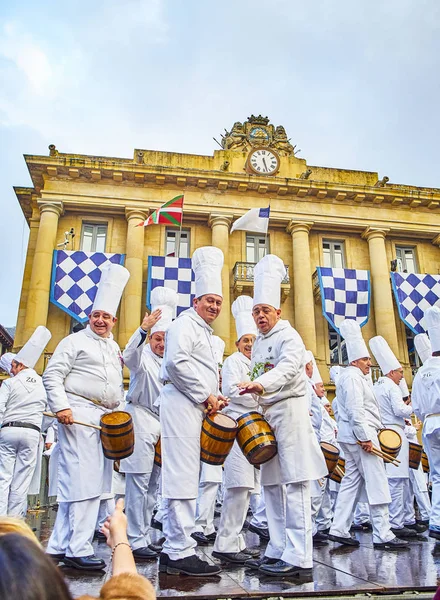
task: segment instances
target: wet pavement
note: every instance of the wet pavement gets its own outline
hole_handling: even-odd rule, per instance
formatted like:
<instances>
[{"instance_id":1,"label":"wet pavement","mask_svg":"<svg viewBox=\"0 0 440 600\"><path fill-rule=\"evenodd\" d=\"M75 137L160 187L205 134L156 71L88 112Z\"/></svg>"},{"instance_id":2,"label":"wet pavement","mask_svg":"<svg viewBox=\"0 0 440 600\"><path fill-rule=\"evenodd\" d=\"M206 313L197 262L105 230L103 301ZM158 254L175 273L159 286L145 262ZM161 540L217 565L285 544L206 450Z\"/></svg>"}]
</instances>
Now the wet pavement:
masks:
<instances>
[{"instance_id":1,"label":"wet pavement","mask_svg":"<svg viewBox=\"0 0 440 600\"><path fill-rule=\"evenodd\" d=\"M359 548L344 547L329 541L327 546L314 549L313 580L298 580L287 577L274 579L240 567L226 567L219 576L208 578L196 578L158 573L157 560L137 562L138 572L146 576L155 586L158 598L179 598L183 596L188 599L231 598L250 598L287 597L317 595L323 596L340 595L400 593L405 591L434 592L440 583L440 544L436 544L425 533L409 544L409 550L392 552L374 549L371 533L356 533L361 544ZM110 576L109 565L105 571L94 573L84 573L59 564L75 598L83 594L98 595L103 584ZM37 529L36 533L45 546L56 514L53 510L27 514L29 524ZM109 564L110 550L104 542L94 542L95 553ZM264 551L256 534L246 532L247 547L260 547ZM200 557L216 563L210 554L213 545L196 550ZM154 531L153 537L156 541L162 533Z\"/></svg>"}]
</instances>

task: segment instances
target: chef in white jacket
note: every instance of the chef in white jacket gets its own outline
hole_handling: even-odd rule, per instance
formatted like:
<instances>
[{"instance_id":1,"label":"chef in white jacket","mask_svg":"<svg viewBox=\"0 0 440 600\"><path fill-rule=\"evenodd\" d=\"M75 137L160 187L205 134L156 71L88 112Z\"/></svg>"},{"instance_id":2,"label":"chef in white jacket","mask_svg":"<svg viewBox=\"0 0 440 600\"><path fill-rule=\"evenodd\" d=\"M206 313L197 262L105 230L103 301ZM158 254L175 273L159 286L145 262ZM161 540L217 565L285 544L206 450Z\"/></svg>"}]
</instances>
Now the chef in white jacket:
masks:
<instances>
[{"instance_id":1,"label":"chef in white jacket","mask_svg":"<svg viewBox=\"0 0 440 600\"><path fill-rule=\"evenodd\" d=\"M74 424L73 420L99 425L101 416L118 407L123 400L123 359L118 345L113 339L112 330L116 322L116 314L123 290L129 278L129 271L120 265L112 264L102 275L86 329L70 335L59 342L43 376L50 408L57 416L59 422L58 431L59 456L58 477L58 497L59 507L53 531L46 551L56 560L62 560L71 567L88 570L105 568L105 562L93 555L92 541L102 494L111 492L113 462L104 457L98 430Z\"/></svg>"},{"instance_id":2,"label":"chef in white jacket","mask_svg":"<svg viewBox=\"0 0 440 600\"><path fill-rule=\"evenodd\" d=\"M163 525L166 540L160 558L160 571L172 574L180 573L198 576L209 576L219 573L221 569L199 559L195 553L196 541L191 537L195 524L196 499L198 494L200 459L200 434L205 410L216 413L225 401L218 395L219 375L211 341L213 330L211 326L220 313L223 299L222 295L221 272L224 260L222 251L213 247L202 247L195 251L192 258L192 266L195 276L195 297L193 308L183 311L168 329L161 375L164 384L159 397L160 409L162 463L162 496L168 500L168 516Z\"/></svg>"},{"instance_id":3,"label":"chef in white jacket","mask_svg":"<svg viewBox=\"0 0 440 600\"><path fill-rule=\"evenodd\" d=\"M152 311L151 315L146 314L140 326L131 337L123 352L124 363L130 369L130 383L126 399L125 410L132 415L136 442L133 454L120 462L120 471L126 474L125 509L127 517L127 534L135 559L151 559L156 557L157 553L149 547L151 543L150 524L157 497L158 480L160 475L160 467L154 464L155 446L160 436L159 408L156 402L163 386L159 378L165 345L165 332L172 323L178 301L178 294L172 289L164 287L156 287L151 291L150 300ZM150 335L147 342L147 334L150 329Z\"/></svg>"},{"instance_id":4,"label":"chef in white jacket","mask_svg":"<svg viewBox=\"0 0 440 600\"><path fill-rule=\"evenodd\" d=\"M424 472L420 462L418 469L409 468L409 485L405 490L403 505L404 521L404 527L414 529L418 534L426 531L428 525L431 512L431 504L428 491L427 482L427 476ZM419 444L417 436L417 432L420 428L422 422L418 421L414 427L409 419L405 426L405 434L409 442ZM414 505L414 499L416 500L420 516L420 520L416 520Z\"/></svg>"},{"instance_id":5,"label":"chef in white jacket","mask_svg":"<svg viewBox=\"0 0 440 600\"><path fill-rule=\"evenodd\" d=\"M430 468L430 477L432 484L432 507L429 525L429 536L440 541L440 310L436 305L427 309L424 315L425 324L427 327L432 349L432 357L426 360L415 376L412 389L412 403L414 412L419 419L423 420L423 431L422 435L424 449L428 456Z\"/></svg>"},{"instance_id":6,"label":"chef in white jacket","mask_svg":"<svg viewBox=\"0 0 440 600\"><path fill-rule=\"evenodd\" d=\"M7 352L0 356L0 369L2 370L9 375L12 375L11 371L12 365L12 360L17 356L13 353L11 352Z\"/></svg>"},{"instance_id":7,"label":"chef in white jacket","mask_svg":"<svg viewBox=\"0 0 440 600\"><path fill-rule=\"evenodd\" d=\"M46 394L41 377L33 370L52 334L44 326L38 326L28 341L12 360L11 367L11 378L4 381L0 389L0 515L9 515L19 517L25 517L27 506L27 495L37 463L40 443L40 434L43 416L47 401Z\"/></svg>"},{"instance_id":8,"label":"chef in white jacket","mask_svg":"<svg viewBox=\"0 0 440 600\"><path fill-rule=\"evenodd\" d=\"M374 385L374 393L379 404L381 420L385 427L394 430L400 435L402 443L399 455L399 465L386 464L386 469L391 497L391 502L389 506L389 518L392 532L398 537L403 538L415 536L417 532L404 527L404 511L402 510L405 492L409 485L409 443L404 433L405 419L410 418L413 411L411 404L408 405L404 402L399 384L403 377L403 369L387 342L382 336L375 336L368 341L370 348L383 374Z\"/></svg>"},{"instance_id":9,"label":"chef in white jacket","mask_svg":"<svg viewBox=\"0 0 440 600\"><path fill-rule=\"evenodd\" d=\"M242 564L251 557L243 551L247 549L244 538L241 533L249 505L251 494L260 492L258 471L246 458L236 440L233 447L224 464L224 496L221 517L213 552L213 556L229 563L236 564ZM251 353L257 330L252 314L253 299L248 296L239 296L233 303L231 308L235 321L237 336L236 346L238 351L229 356L224 362L222 369L222 393L229 398L229 405L223 412L236 420L248 411L259 411L259 405L253 394L241 394L237 384L250 380Z\"/></svg>"},{"instance_id":10,"label":"chef in white jacket","mask_svg":"<svg viewBox=\"0 0 440 600\"><path fill-rule=\"evenodd\" d=\"M374 547L386 550L392 550L406 547L407 543L396 538L390 529L388 507L391 500L385 468L383 460L371 452L373 446L379 447L377 433L383 427L380 417L379 407L372 388L365 377L370 371L371 362L368 349L363 339L359 324L354 320L345 319L340 325L340 331L345 340L350 365L345 368L338 381L338 440L345 457L345 475L342 480L335 508L334 520L328 538L344 545L359 546L359 541L351 537L349 533L357 500L366 501L359 496L365 491L370 508L373 530L373 541Z\"/></svg>"},{"instance_id":11,"label":"chef in white jacket","mask_svg":"<svg viewBox=\"0 0 440 600\"><path fill-rule=\"evenodd\" d=\"M240 386L245 392L257 394L264 415L274 431L278 446L278 455L261 466L261 480L264 490L270 538L264 558L246 562L247 566L259 568L260 572L272 576L310 577L312 573L312 532L310 482L328 474L324 458L312 428L309 413L309 402L305 372L306 353L302 339L286 320L280 319L281 311L280 285L287 272L280 258L274 255L265 255L254 268L254 287L253 316L259 332L252 352L251 383L243 382Z\"/></svg>"}]
</instances>

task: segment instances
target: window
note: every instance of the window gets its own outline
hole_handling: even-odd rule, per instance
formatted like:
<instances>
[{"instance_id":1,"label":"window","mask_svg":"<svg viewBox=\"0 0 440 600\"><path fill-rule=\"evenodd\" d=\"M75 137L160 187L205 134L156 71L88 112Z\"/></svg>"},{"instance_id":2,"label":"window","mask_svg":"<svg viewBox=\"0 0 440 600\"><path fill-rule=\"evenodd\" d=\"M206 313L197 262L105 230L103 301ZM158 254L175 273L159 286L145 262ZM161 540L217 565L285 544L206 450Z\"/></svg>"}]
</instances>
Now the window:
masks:
<instances>
[{"instance_id":1,"label":"window","mask_svg":"<svg viewBox=\"0 0 440 600\"><path fill-rule=\"evenodd\" d=\"M166 234L165 255L167 256L171 255L178 256L181 258L190 258L190 230L186 229L166 228ZM179 253L177 254L177 248L179 248Z\"/></svg>"},{"instance_id":2,"label":"window","mask_svg":"<svg viewBox=\"0 0 440 600\"><path fill-rule=\"evenodd\" d=\"M107 225L99 224L88 224L84 223L82 228L81 245L81 249L85 252L105 252L107 232Z\"/></svg>"},{"instance_id":3,"label":"window","mask_svg":"<svg viewBox=\"0 0 440 600\"><path fill-rule=\"evenodd\" d=\"M421 362L419 357L415 349L414 339L415 335L408 327L405 327L406 341L408 352L410 366L414 369L421 367Z\"/></svg>"},{"instance_id":4,"label":"window","mask_svg":"<svg viewBox=\"0 0 440 600\"><path fill-rule=\"evenodd\" d=\"M324 267L335 268L345 268L345 261L344 242L340 241L327 240L323 240L323 247Z\"/></svg>"},{"instance_id":5,"label":"window","mask_svg":"<svg viewBox=\"0 0 440 600\"><path fill-rule=\"evenodd\" d=\"M415 249L411 247L406 247L396 246L397 271L407 273L417 273L417 266L415 254Z\"/></svg>"},{"instance_id":6,"label":"window","mask_svg":"<svg viewBox=\"0 0 440 600\"><path fill-rule=\"evenodd\" d=\"M345 342L339 334L328 324L329 343L330 353L330 365L338 364L342 365L344 364L348 364L348 357Z\"/></svg>"},{"instance_id":7,"label":"window","mask_svg":"<svg viewBox=\"0 0 440 600\"><path fill-rule=\"evenodd\" d=\"M269 253L269 237L262 235L246 234L246 262L254 263L258 263L260 259Z\"/></svg>"}]
</instances>

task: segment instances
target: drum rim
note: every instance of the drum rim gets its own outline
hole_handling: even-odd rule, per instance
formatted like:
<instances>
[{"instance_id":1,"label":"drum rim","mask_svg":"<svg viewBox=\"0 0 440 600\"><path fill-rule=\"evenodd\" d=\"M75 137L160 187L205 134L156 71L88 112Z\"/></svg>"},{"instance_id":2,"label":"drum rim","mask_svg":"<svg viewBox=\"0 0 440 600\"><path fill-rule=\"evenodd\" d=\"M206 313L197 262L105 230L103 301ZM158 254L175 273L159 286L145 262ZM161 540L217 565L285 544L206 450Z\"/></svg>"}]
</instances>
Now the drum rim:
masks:
<instances>
[{"instance_id":1,"label":"drum rim","mask_svg":"<svg viewBox=\"0 0 440 600\"><path fill-rule=\"evenodd\" d=\"M114 411L112 412L106 413L100 417L101 426L103 426L106 428L113 429L128 425L128 424L132 423L132 418L131 414L125 411ZM105 417L108 415L114 415L117 414L123 414L128 416L129 418L123 423L113 424L109 424L105 422Z\"/></svg>"},{"instance_id":2,"label":"drum rim","mask_svg":"<svg viewBox=\"0 0 440 600\"><path fill-rule=\"evenodd\" d=\"M212 416L207 414L205 418L205 420L209 422L212 425L222 431L229 432L238 430L237 429L237 422L233 418L228 415L224 414L222 416L226 417L235 423L235 427L233 429L232 427L228 428L218 424L210 418ZM202 425L202 432L203 430L203 423Z\"/></svg>"},{"instance_id":3,"label":"drum rim","mask_svg":"<svg viewBox=\"0 0 440 600\"><path fill-rule=\"evenodd\" d=\"M395 431L394 429L388 428L382 428L378 433L378 439L380 443L381 435L384 432L392 432L397 436L400 441L400 445L399 447L401 447L402 443L402 437L399 432ZM389 448L397 449L398 447L399 446L386 446ZM388 445L383 441L382 443L385 445Z\"/></svg>"},{"instance_id":4,"label":"drum rim","mask_svg":"<svg viewBox=\"0 0 440 600\"><path fill-rule=\"evenodd\" d=\"M320 442L320 447L323 449L325 449L332 453L332 455L337 455L339 459L340 453L340 452L339 448L335 445L324 441L325 442ZM333 452L329 449L325 447L328 446L329 446L335 449L336 451L337 452ZM323 444L326 444L326 446L323 446Z\"/></svg>"},{"instance_id":5,"label":"drum rim","mask_svg":"<svg viewBox=\"0 0 440 600\"><path fill-rule=\"evenodd\" d=\"M255 452L259 449L266 447L275 446L275 450L276 450L275 454L271 457L263 461L258 463L258 465L261 465L275 457L278 452L277 448L278 446L277 442L274 438L274 441L269 444L259 444L252 449L246 456L246 457L251 464L253 464L250 459Z\"/></svg>"}]
</instances>

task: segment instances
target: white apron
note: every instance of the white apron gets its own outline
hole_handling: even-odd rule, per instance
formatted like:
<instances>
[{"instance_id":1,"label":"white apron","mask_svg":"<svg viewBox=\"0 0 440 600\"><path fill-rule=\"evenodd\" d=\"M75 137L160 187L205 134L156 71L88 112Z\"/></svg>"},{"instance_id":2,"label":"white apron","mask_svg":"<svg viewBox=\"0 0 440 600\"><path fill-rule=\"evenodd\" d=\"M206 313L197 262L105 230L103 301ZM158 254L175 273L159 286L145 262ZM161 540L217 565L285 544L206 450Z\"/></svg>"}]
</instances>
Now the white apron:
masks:
<instances>
[{"instance_id":1,"label":"white apron","mask_svg":"<svg viewBox=\"0 0 440 600\"><path fill-rule=\"evenodd\" d=\"M397 432L400 436L402 440L402 444L401 448L397 457L400 462L399 466L395 466L391 464L387 463L385 465L388 478L409 478L409 443L403 428L397 425L385 425L385 427L393 430Z\"/></svg>"},{"instance_id":2,"label":"white apron","mask_svg":"<svg viewBox=\"0 0 440 600\"><path fill-rule=\"evenodd\" d=\"M235 441L231 451L226 460L224 466L224 486L226 489L235 488L247 488L255 494L261 493L258 471L247 459L243 453L237 441ZM238 411L227 408L222 412L236 420L246 412Z\"/></svg>"},{"instance_id":3,"label":"white apron","mask_svg":"<svg viewBox=\"0 0 440 600\"><path fill-rule=\"evenodd\" d=\"M134 427L135 439L134 451L132 455L120 461L120 473L151 473L153 469L155 448L154 447L160 436L160 422L146 409L139 405L127 403L125 410L132 415Z\"/></svg>"}]
</instances>

